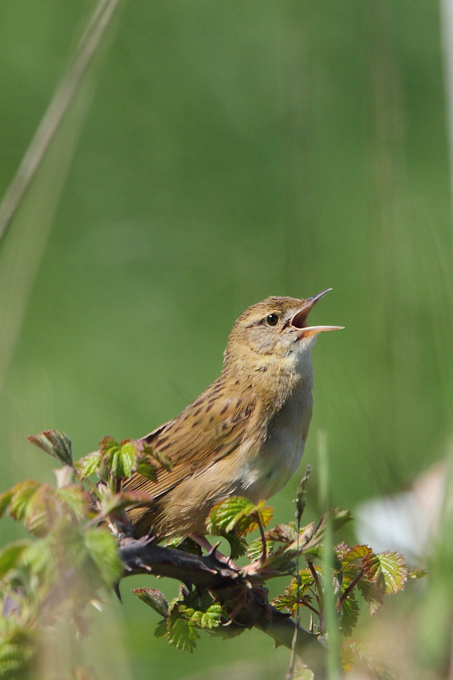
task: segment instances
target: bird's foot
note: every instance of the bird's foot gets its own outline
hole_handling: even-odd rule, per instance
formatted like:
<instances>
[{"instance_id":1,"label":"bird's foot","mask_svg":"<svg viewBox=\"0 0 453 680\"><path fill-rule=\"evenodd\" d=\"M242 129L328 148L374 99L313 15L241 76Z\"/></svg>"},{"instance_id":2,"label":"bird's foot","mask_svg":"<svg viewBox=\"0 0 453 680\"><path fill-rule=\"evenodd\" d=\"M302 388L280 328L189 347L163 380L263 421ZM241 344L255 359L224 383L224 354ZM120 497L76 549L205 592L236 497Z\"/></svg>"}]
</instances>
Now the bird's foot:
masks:
<instances>
[{"instance_id":1,"label":"bird's foot","mask_svg":"<svg viewBox=\"0 0 453 680\"><path fill-rule=\"evenodd\" d=\"M232 559L226 556L217 549L220 543L220 541L216 543L212 546L211 545L204 535L194 533L190 534L190 538L203 548L207 550L208 554L213 556L220 562L229 568L238 571L238 567L233 561Z\"/></svg>"}]
</instances>

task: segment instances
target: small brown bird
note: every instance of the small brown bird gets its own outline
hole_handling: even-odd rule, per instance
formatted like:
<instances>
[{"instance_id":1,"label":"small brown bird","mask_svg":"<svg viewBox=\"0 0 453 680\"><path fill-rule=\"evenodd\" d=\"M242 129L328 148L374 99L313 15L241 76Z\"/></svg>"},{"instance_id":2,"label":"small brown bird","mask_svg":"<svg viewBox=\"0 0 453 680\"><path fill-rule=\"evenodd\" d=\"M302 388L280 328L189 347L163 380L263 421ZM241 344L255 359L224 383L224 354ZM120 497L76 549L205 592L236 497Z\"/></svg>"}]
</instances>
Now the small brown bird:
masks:
<instances>
[{"instance_id":1,"label":"small brown bird","mask_svg":"<svg viewBox=\"0 0 453 680\"><path fill-rule=\"evenodd\" d=\"M157 452L164 454L172 464L171 470L159 469L156 483L136 473L125 485L126 490L150 493L153 499L151 507L131 509L128 513L138 535L147 533L152 525L154 532L164 536L205 534L205 519L214 505L232 495L244 496L253 502L271 497L285 485L296 470L301 459L312 414L312 397L313 377L311 351L319 332L340 329L335 326L307 326L307 317L314 304L331 289L305 300L286 297L270 297L246 309L235 323L229 336L220 377L178 416L143 438Z\"/></svg>"}]
</instances>

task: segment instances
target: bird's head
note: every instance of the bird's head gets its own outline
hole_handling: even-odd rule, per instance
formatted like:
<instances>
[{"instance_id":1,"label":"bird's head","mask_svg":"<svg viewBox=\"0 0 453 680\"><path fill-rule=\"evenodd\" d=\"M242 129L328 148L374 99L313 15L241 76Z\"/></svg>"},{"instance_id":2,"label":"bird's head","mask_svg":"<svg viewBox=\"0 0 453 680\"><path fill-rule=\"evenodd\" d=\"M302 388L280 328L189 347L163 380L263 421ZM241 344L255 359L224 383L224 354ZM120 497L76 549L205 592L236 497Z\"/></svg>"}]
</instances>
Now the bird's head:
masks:
<instances>
[{"instance_id":1,"label":"bird's head","mask_svg":"<svg viewBox=\"0 0 453 680\"><path fill-rule=\"evenodd\" d=\"M317 301L332 289L328 289L307 299L298 299L287 297L270 297L247 308L236 321L230 334L225 352L225 364L237 361L250 361L256 360L259 365L266 365L266 356L270 360L291 358L297 359L300 355L310 350L320 332L339 329L343 327L322 325L316 326L310 326L307 321L309 313Z\"/></svg>"}]
</instances>

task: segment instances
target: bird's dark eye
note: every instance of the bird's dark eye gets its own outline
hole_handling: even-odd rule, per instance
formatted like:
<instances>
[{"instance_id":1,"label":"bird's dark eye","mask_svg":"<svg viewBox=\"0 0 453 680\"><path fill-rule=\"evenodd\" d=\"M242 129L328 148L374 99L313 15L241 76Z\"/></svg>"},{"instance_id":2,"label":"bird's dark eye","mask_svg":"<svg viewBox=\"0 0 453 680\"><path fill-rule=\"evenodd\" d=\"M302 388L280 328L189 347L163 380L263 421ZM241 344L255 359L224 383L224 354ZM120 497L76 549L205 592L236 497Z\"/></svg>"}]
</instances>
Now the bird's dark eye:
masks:
<instances>
[{"instance_id":1,"label":"bird's dark eye","mask_svg":"<svg viewBox=\"0 0 453 680\"><path fill-rule=\"evenodd\" d=\"M271 326L275 326L278 322L279 320L279 316L273 312L266 317L266 323Z\"/></svg>"}]
</instances>

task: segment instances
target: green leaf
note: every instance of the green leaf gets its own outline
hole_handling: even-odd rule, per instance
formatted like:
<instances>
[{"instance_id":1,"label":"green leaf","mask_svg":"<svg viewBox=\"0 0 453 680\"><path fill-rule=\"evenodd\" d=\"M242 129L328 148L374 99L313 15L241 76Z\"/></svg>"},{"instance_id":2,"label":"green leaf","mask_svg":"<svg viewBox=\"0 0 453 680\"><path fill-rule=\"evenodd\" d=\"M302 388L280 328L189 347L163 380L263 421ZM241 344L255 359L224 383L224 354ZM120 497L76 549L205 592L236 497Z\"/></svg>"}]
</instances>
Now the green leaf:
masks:
<instances>
[{"instance_id":1,"label":"green leaf","mask_svg":"<svg viewBox=\"0 0 453 680\"><path fill-rule=\"evenodd\" d=\"M40 587L45 586L47 581L53 581L56 576L55 554L52 535L49 535L44 538L29 543L25 548L21 554L20 561L22 566L38 576L40 583Z\"/></svg>"},{"instance_id":2,"label":"green leaf","mask_svg":"<svg viewBox=\"0 0 453 680\"><path fill-rule=\"evenodd\" d=\"M157 479L157 474L155 465L153 465L148 457L143 459L138 460L136 469L139 474L150 480L155 482Z\"/></svg>"},{"instance_id":3,"label":"green leaf","mask_svg":"<svg viewBox=\"0 0 453 680\"><path fill-rule=\"evenodd\" d=\"M294 679L292 680L314 680L314 675L312 671L308 668L304 668L303 667L299 668L295 668L292 678Z\"/></svg>"},{"instance_id":4,"label":"green leaf","mask_svg":"<svg viewBox=\"0 0 453 680\"><path fill-rule=\"evenodd\" d=\"M54 430L47 430L38 435L32 435L28 437L29 441L60 461L65 465L72 467L74 467L71 442L65 433Z\"/></svg>"},{"instance_id":5,"label":"green leaf","mask_svg":"<svg viewBox=\"0 0 453 680\"><path fill-rule=\"evenodd\" d=\"M102 581L108 587L119 581L123 572L123 568L118 553L118 546L113 536L103 528L91 528L84 531L84 543L88 552L96 566Z\"/></svg>"},{"instance_id":6,"label":"green leaf","mask_svg":"<svg viewBox=\"0 0 453 680\"><path fill-rule=\"evenodd\" d=\"M353 520L353 516L349 510L340 510L339 508L335 508L330 511L332 527L332 531L335 532L339 531L340 529L348 523Z\"/></svg>"},{"instance_id":7,"label":"green leaf","mask_svg":"<svg viewBox=\"0 0 453 680\"><path fill-rule=\"evenodd\" d=\"M286 588L284 594L278 596L271 601L278 610L287 609L295 616L297 609L297 595L298 585L297 580L295 577ZM300 588L299 591L299 605L304 606L305 602L311 602L311 597L306 598L309 590L314 584L314 580L311 572L308 568L299 571ZM320 572L319 568L315 569Z\"/></svg>"},{"instance_id":8,"label":"green leaf","mask_svg":"<svg viewBox=\"0 0 453 680\"><path fill-rule=\"evenodd\" d=\"M216 535L222 535L227 534L235 530L238 536L242 536L253 531L258 527L257 519L258 515L264 527L271 521L273 514L273 509L265 506L263 501L256 505L242 497L234 496L218 504L212 509L207 522L207 528L208 532Z\"/></svg>"},{"instance_id":9,"label":"green leaf","mask_svg":"<svg viewBox=\"0 0 453 680\"><path fill-rule=\"evenodd\" d=\"M130 440L124 440L120 445L110 437L106 437L101 443L101 449L104 453L104 457L112 475L117 478L128 478L136 468L136 460L139 453L134 443Z\"/></svg>"},{"instance_id":10,"label":"green leaf","mask_svg":"<svg viewBox=\"0 0 453 680\"><path fill-rule=\"evenodd\" d=\"M258 537L251 543L247 551L247 556L250 561L254 561L258 559L262 556L263 550L263 543L261 537ZM266 540L266 551L268 556L272 553L272 549L274 545L274 542ZM232 554L232 559L236 559L233 556Z\"/></svg>"},{"instance_id":11,"label":"green leaf","mask_svg":"<svg viewBox=\"0 0 453 680\"><path fill-rule=\"evenodd\" d=\"M326 520L324 514L317 526L312 531L313 523L304 528L304 537L302 541L302 535L300 541L302 548L302 554L310 561L320 556L322 549L321 543L324 537L326 526ZM338 508L330 509L330 519L333 533L337 531L350 521L352 520L352 516L349 510L341 510Z\"/></svg>"},{"instance_id":12,"label":"green leaf","mask_svg":"<svg viewBox=\"0 0 453 680\"><path fill-rule=\"evenodd\" d=\"M70 485L62 488L57 491L59 497L70 509L77 519L82 519L86 517L90 507L90 499L89 494L85 492L83 488L79 485Z\"/></svg>"},{"instance_id":13,"label":"green leaf","mask_svg":"<svg viewBox=\"0 0 453 680\"><path fill-rule=\"evenodd\" d=\"M20 558L25 549L29 546L29 541L21 541L7 545L0 553L0 579L2 579L9 571L18 567Z\"/></svg>"},{"instance_id":14,"label":"green leaf","mask_svg":"<svg viewBox=\"0 0 453 680\"><path fill-rule=\"evenodd\" d=\"M423 578L428 575L427 574L427 570L423 569L418 569L417 568L409 570L408 574L408 578L415 579Z\"/></svg>"},{"instance_id":15,"label":"green leaf","mask_svg":"<svg viewBox=\"0 0 453 680\"><path fill-rule=\"evenodd\" d=\"M342 551L339 557L341 564L343 568L355 561L360 560L373 554L371 549L365 545L356 545L355 547L349 548L345 551Z\"/></svg>"},{"instance_id":16,"label":"green leaf","mask_svg":"<svg viewBox=\"0 0 453 680\"><path fill-rule=\"evenodd\" d=\"M341 653L341 666L344 673L352 673L357 670L361 678L365 670L366 677L371 677L376 680L394 680L393 676L384 668L381 665L377 664L369 650L364 643L356 639L348 639L343 642Z\"/></svg>"},{"instance_id":17,"label":"green leaf","mask_svg":"<svg viewBox=\"0 0 453 680\"><path fill-rule=\"evenodd\" d=\"M383 596L382 589L378 587L377 583L372 580L367 580L366 577L360 579L357 585L358 589L365 601L369 604L370 614L373 615L379 610L383 603Z\"/></svg>"},{"instance_id":18,"label":"green leaf","mask_svg":"<svg viewBox=\"0 0 453 680\"><path fill-rule=\"evenodd\" d=\"M169 619L168 632L168 639L170 644L183 651L187 651L192 652L196 645L196 640L199 636L193 623L183 618L178 618L174 620Z\"/></svg>"},{"instance_id":19,"label":"green leaf","mask_svg":"<svg viewBox=\"0 0 453 680\"><path fill-rule=\"evenodd\" d=\"M13 494L13 490L11 489L0 495L0 518L1 518L8 507L12 498Z\"/></svg>"},{"instance_id":20,"label":"green leaf","mask_svg":"<svg viewBox=\"0 0 453 680\"><path fill-rule=\"evenodd\" d=\"M140 439L140 442L143 453L157 461L161 467L168 471L172 470L172 464L170 460L163 454L159 452L154 450L148 443Z\"/></svg>"},{"instance_id":21,"label":"green leaf","mask_svg":"<svg viewBox=\"0 0 453 680\"><path fill-rule=\"evenodd\" d=\"M12 518L16 520L23 520L33 497L37 492L41 485L37 482L33 480L26 480L15 485L11 490L12 494L9 506L9 513Z\"/></svg>"},{"instance_id":22,"label":"green leaf","mask_svg":"<svg viewBox=\"0 0 453 680\"><path fill-rule=\"evenodd\" d=\"M79 459L75 464L77 470L81 478L84 479L88 478L91 475L97 473L99 467L100 467L103 455L101 451L95 451Z\"/></svg>"},{"instance_id":23,"label":"green leaf","mask_svg":"<svg viewBox=\"0 0 453 680\"><path fill-rule=\"evenodd\" d=\"M104 517L112 513L115 513L128 507L150 504L150 497L147 493L131 492L122 492L114 494L106 487L101 498L101 517Z\"/></svg>"},{"instance_id":24,"label":"green leaf","mask_svg":"<svg viewBox=\"0 0 453 680\"><path fill-rule=\"evenodd\" d=\"M30 668L30 664L36 652L36 642L34 633L25 627L19 626L14 622L5 621L0 632L0 677L5 680L18 680L24 678L25 671Z\"/></svg>"},{"instance_id":25,"label":"green leaf","mask_svg":"<svg viewBox=\"0 0 453 680\"><path fill-rule=\"evenodd\" d=\"M246 553L247 548L247 544L246 539L232 532L222 534L224 538L228 541L230 548L230 556L232 560L235 560L242 556Z\"/></svg>"},{"instance_id":26,"label":"green leaf","mask_svg":"<svg viewBox=\"0 0 453 680\"><path fill-rule=\"evenodd\" d=\"M168 633L167 622L166 620L161 620L157 625L154 632L154 637L159 638L168 637Z\"/></svg>"},{"instance_id":27,"label":"green leaf","mask_svg":"<svg viewBox=\"0 0 453 680\"><path fill-rule=\"evenodd\" d=\"M340 617L340 626L342 634L346 636L351 635L353 629L357 623L360 610L359 605L355 597L354 592L351 592L341 606Z\"/></svg>"},{"instance_id":28,"label":"green leaf","mask_svg":"<svg viewBox=\"0 0 453 680\"><path fill-rule=\"evenodd\" d=\"M119 448L119 442L109 435L107 435L100 441L99 446L100 452L104 455L108 455L111 451L113 449Z\"/></svg>"},{"instance_id":29,"label":"green leaf","mask_svg":"<svg viewBox=\"0 0 453 680\"><path fill-rule=\"evenodd\" d=\"M296 541L297 535L297 530L294 522L287 525L283 524L279 524L265 532L266 540L277 542L286 543L291 543ZM305 530L305 528L301 530L300 537L300 543L302 538Z\"/></svg>"},{"instance_id":30,"label":"green leaf","mask_svg":"<svg viewBox=\"0 0 453 680\"><path fill-rule=\"evenodd\" d=\"M35 494L31 496L24 512L24 523L28 531L39 537L47 536L58 516L58 499L55 490L46 483L38 488Z\"/></svg>"},{"instance_id":31,"label":"green leaf","mask_svg":"<svg viewBox=\"0 0 453 680\"><path fill-rule=\"evenodd\" d=\"M132 441L127 440L122 442L120 450L121 462L123 474L117 476L123 476L127 478L131 476L132 472L136 469L136 459L139 452L138 451L135 445Z\"/></svg>"},{"instance_id":32,"label":"green leaf","mask_svg":"<svg viewBox=\"0 0 453 680\"><path fill-rule=\"evenodd\" d=\"M132 593L142 601L156 611L160 615L165 618L169 615L169 604L164 594L157 589L149 588L138 588L136 589L132 589Z\"/></svg>"},{"instance_id":33,"label":"green leaf","mask_svg":"<svg viewBox=\"0 0 453 680\"><path fill-rule=\"evenodd\" d=\"M203 629L213 629L221 625L222 621L222 606L218 603L214 603L204 611L189 609L186 610L186 615L191 622Z\"/></svg>"},{"instance_id":34,"label":"green leaf","mask_svg":"<svg viewBox=\"0 0 453 680\"><path fill-rule=\"evenodd\" d=\"M379 561L379 565L377 573L378 582L383 585L385 594L395 594L404 588L404 585L407 580L408 572L406 564L402 555L395 552L386 551L388 552L378 553L376 556Z\"/></svg>"}]
</instances>

